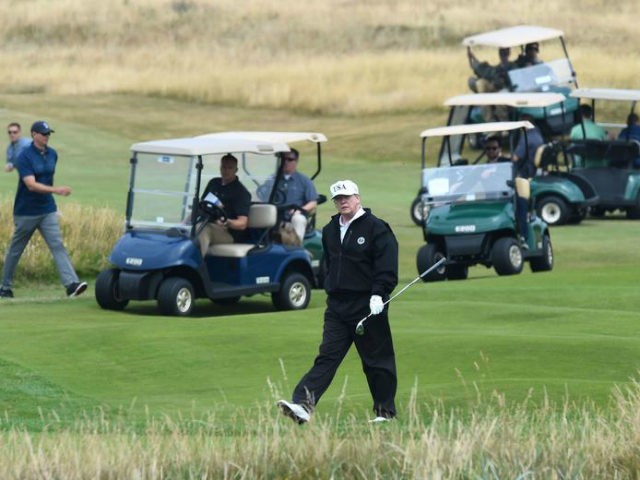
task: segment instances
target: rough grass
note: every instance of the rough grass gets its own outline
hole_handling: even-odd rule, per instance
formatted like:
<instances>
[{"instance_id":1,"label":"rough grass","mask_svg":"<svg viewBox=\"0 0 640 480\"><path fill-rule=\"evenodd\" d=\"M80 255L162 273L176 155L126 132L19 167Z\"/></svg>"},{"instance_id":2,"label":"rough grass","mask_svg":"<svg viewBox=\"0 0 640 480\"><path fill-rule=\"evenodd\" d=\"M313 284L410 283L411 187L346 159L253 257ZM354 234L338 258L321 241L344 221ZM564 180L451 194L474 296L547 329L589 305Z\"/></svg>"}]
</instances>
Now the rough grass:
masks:
<instances>
[{"instance_id":1,"label":"rough grass","mask_svg":"<svg viewBox=\"0 0 640 480\"><path fill-rule=\"evenodd\" d=\"M87 278L94 278L97 273L108 265L107 256L116 241L123 232L124 217L110 209L91 206L82 206L76 203L58 202L59 219L64 242L78 275ZM41 283L57 278L57 271L50 253L41 235L37 231L27 246L20 260L14 279L16 283ZM1 266L4 262L4 254L7 250L13 233L13 201L3 200L0 205L0 249L3 253L0 262Z\"/></svg>"},{"instance_id":2,"label":"rough grass","mask_svg":"<svg viewBox=\"0 0 640 480\"><path fill-rule=\"evenodd\" d=\"M497 28L525 23L555 27L564 31L580 82L585 86L616 86L629 89L636 85L635 72L630 66L638 59L635 1L623 0L613 10L600 0L580 1L527 0L517 3L438 0L426 3L418 0L368 1L317 0L287 5L278 0L126 0L60 1L53 10L45 0L0 3L5 22L0 37L0 62L4 67L0 87L3 92L61 94L130 93L167 97L214 105L239 105L263 108L283 108L304 112L357 114L412 111L416 113L440 104L448 96L466 92L469 69L461 40L465 36ZM624 46L612 59L609 43ZM494 62L496 52L488 51L481 55ZM547 46L541 57L551 54Z\"/></svg>"}]
</instances>

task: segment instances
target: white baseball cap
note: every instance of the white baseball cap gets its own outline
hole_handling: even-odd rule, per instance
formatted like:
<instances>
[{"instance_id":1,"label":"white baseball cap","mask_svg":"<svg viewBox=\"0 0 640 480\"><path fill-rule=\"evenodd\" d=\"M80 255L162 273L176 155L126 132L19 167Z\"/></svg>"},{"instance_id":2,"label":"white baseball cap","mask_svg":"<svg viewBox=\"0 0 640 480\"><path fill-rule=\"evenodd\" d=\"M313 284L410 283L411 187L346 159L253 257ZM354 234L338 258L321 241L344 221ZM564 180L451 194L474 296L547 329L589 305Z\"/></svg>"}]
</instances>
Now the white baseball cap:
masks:
<instances>
[{"instance_id":1,"label":"white baseball cap","mask_svg":"<svg viewBox=\"0 0 640 480\"><path fill-rule=\"evenodd\" d=\"M330 190L332 200L337 196L343 195L344 196L359 195L358 187L353 181L349 180L340 180L331 185Z\"/></svg>"}]
</instances>

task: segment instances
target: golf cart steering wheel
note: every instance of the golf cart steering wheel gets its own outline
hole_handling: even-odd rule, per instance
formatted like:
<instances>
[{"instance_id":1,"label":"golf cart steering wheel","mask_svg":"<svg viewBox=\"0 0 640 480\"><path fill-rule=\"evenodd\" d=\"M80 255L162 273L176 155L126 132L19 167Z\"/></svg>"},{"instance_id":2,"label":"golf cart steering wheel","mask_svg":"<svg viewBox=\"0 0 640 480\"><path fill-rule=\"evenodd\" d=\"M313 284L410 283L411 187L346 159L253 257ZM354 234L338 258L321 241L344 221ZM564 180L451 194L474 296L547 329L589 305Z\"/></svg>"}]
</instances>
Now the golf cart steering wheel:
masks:
<instances>
[{"instance_id":1,"label":"golf cart steering wheel","mask_svg":"<svg viewBox=\"0 0 640 480\"><path fill-rule=\"evenodd\" d=\"M199 205L199 213L203 218L207 222L213 222L217 220L225 221L228 217L225 211L221 206L213 204L209 202L205 201L201 201Z\"/></svg>"},{"instance_id":2,"label":"golf cart steering wheel","mask_svg":"<svg viewBox=\"0 0 640 480\"><path fill-rule=\"evenodd\" d=\"M291 221L291 215L288 214L290 210L294 210L300 211L303 215L308 216L308 212L307 212L299 205L291 203L287 204L277 205L276 206L278 212L278 216L283 219L281 220L287 221Z\"/></svg>"}]
</instances>

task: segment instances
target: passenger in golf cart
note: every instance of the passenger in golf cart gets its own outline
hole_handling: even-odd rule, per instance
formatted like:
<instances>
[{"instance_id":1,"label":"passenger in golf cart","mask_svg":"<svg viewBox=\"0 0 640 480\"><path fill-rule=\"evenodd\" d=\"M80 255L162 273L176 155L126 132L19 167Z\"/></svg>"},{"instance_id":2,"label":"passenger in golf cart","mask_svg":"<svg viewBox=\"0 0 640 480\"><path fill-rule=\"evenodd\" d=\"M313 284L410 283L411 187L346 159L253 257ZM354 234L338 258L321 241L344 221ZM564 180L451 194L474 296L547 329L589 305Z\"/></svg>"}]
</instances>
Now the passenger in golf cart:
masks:
<instances>
[{"instance_id":1,"label":"passenger in golf cart","mask_svg":"<svg viewBox=\"0 0 640 480\"><path fill-rule=\"evenodd\" d=\"M508 71L516 67L515 63L509 60L511 48L498 48L499 63L494 66L485 61L480 62L472 51L470 47L467 47L467 54L470 67L475 75L470 77L468 83L470 89L476 93L495 92L510 89L510 81Z\"/></svg>"},{"instance_id":2,"label":"passenger in golf cart","mask_svg":"<svg viewBox=\"0 0 640 480\"><path fill-rule=\"evenodd\" d=\"M314 226L316 210L319 196L311 179L298 170L300 155L298 149L292 148L290 152L284 154L281 175L274 174L262 185L258 189L258 194L263 201L272 201L279 205L280 215L280 235L284 243L298 245L302 244L307 233L309 225Z\"/></svg>"}]
</instances>

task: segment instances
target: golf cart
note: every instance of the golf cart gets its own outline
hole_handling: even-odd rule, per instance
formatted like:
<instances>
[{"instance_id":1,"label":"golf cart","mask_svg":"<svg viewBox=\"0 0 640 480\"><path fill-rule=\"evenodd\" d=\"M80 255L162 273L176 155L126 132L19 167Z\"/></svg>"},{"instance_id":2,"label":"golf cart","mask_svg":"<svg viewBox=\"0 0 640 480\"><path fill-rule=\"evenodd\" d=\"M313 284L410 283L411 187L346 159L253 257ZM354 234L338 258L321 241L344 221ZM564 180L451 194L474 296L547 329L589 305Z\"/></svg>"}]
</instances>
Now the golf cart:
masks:
<instances>
[{"instance_id":1,"label":"golf cart","mask_svg":"<svg viewBox=\"0 0 640 480\"><path fill-rule=\"evenodd\" d=\"M577 84L576 74L570 61L564 40L564 33L560 30L543 27L527 25L521 25L488 32L467 37L463 39L463 45L470 48L480 47L493 49L506 48L519 48L521 56L525 54L525 46L528 44L545 42L542 54L547 60L526 67L513 69L508 72L510 84L510 90L518 92L559 92L567 95Z\"/></svg>"},{"instance_id":2,"label":"golf cart","mask_svg":"<svg viewBox=\"0 0 640 480\"><path fill-rule=\"evenodd\" d=\"M562 146L561 140L570 130L574 123L574 118L579 102L572 98L568 98L559 93L540 93L497 92L493 93L467 94L450 98L445 103L450 109L447 126L483 123L482 112L495 107L504 108L511 121L518 121L522 115L530 115L541 132L546 143L537 152L534 163L539 173L531 180L531 196L538 215L549 225L557 225L569 222L578 223L585 217L588 207L598 201L594 189L589 182L568 172L566 167L558 164L558 158L564 158L566 164L566 156L561 156ZM412 220L418 225L422 225L422 219L418 216L422 214L421 198L424 191L420 190L411 207ZM466 135L466 140L472 148L484 144L485 132ZM473 164L483 161L484 155L479 154ZM462 136L450 141L462 141ZM463 145L451 146L460 149Z\"/></svg>"},{"instance_id":3,"label":"golf cart","mask_svg":"<svg viewBox=\"0 0 640 480\"><path fill-rule=\"evenodd\" d=\"M640 98L640 90L611 89L607 88L581 88L573 91L570 96L590 102L593 112L593 120L605 129L610 138L604 140L592 139L571 139L566 149L570 156L572 174L592 183L599 197L598 202L590 207L590 215L594 217L603 217L605 213L620 210L626 213L627 218L640 220L640 155L640 142L631 138L618 138L618 134L626 125L620 121L626 121L628 114L633 113ZM616 106L625 101L629 107L622 112ZM601 121L607 117L615 121L610 123ZM583 132L582 137L586 137L583 124Z\"/></svg>"},{"instance_id":4,"label":"golf cart","mask_svg":"<svg viewBox=\"0 0 640 480\"><path fill-rule=\"evenodd\" d=\"M424 208L423 234L426 244L420 248L417 254L417 270L422 273L442 258L447 258L446 264L422 278L427 281L467 279L469 266L478 264L494 268L499 275L519 274L522 270L524 262L529 261L532 272L547 271L553 269L553 251L547 225L535 215L530 202L520 202L526 204L528 221L523 226L517 212L518 195L521 199L528 199L528 180L516 178L514 162L473 164L461 157L465 136L480 133L508 134L514 143L514 134L526 135L526 130L534 127L529 121L449 126L422 131L422 178L424 189L422 204ZM426 168L427 141L439 139L441 144L437 168ZM527 234L526 242L518 233L521 227L526 228Z\"/></svg>"},{"instance_id":5,"label":"golf cart","mask_svg":"<svg viewBox=\"0 0 640 480\"><path fill-rule=\"evenodd\" d=\"M314 145L320 157L320 143L326 141L326 137L318 133L306 133L228 132L197 137L150 141L132 145L131 171L126 211L125 231L108 257L113 266L103 271L96 278L95 293L97 302L103 309L122 310L132 300L157 300L160 311L168 315L186 316L192 313L197 298L208 298L217 303L229 305L237 303L241 297L268 292L275 307L282 310L305 309L310 301L311 289L316 283L311 255L303 246L291 246L276 242L273 235L279 220L277 205L268 201L259 201L257 189L272 176L281 174L284 152L290 151L289 142L305 141ZM238 178L253 196L248 218L248 243L212 244L203 259L196 237L203 224L225 215L224 210L201 200L201 194L210 179L219 175L220 158L229 152L238 159Z\"/></svg>"}]
</instances>

